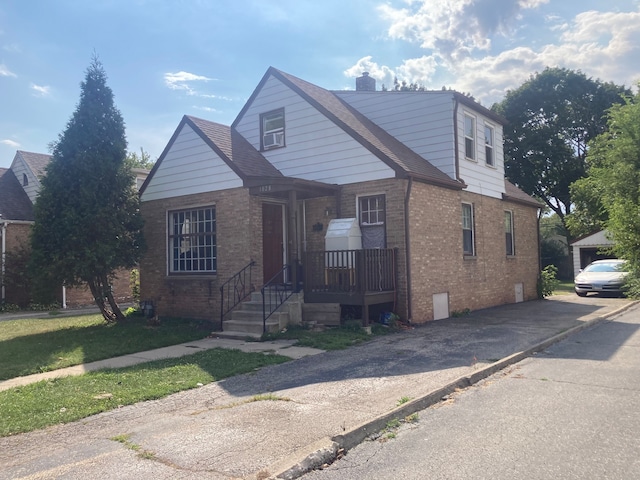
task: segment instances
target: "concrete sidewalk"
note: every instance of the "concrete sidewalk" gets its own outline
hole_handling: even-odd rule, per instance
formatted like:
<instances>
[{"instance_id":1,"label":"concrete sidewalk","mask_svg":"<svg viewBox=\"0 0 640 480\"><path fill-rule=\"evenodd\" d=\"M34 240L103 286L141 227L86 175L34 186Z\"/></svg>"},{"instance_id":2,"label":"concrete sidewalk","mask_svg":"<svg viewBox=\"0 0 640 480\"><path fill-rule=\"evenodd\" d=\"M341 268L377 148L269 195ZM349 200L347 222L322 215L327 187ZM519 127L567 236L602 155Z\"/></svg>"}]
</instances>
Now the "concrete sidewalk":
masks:
<instances>
[{"instance_id":1,"label":"concrete sidewalk","mask_svg":"<svg viewBox=\"0 0 640 480\"><path fill-rule=\"evenodd\" d=\"M12 437L0 438L0 479L37 478L166 479L295 478L308 469L331 460L341 448L350 448L381 428L392 418L402 418L437 402L457 388L463 388L583 328L628 308L637 309L637 305L629 300L569 295L478 311L464 317L433 322L406 332L378 338L344 351L322 353L221 381L158 400L121 408L72 423ZM412 399L398 407L400 398ZM126 443L115 441L115 437L128 439Z\"/></svg>"},{"instance_id":2,"label":"concrete sidewalk","mask_svg":"<svg viewBox=\"0 0 640 480\"><path fill-rule=\"evenodd\" d=\"M263 342L250 342L239 340L212 337L171 346L121 356L46 372L0 381L0 391L49 379L78 375L97 370L126 367L155 360L180 357L193 354L201 351L215 348L236 349L245 352L273 352L294 359L299 359L309 355L316 355L324 351L313 348L294 346L295 340L282 340Z\"/></svg>"}]
</instances>

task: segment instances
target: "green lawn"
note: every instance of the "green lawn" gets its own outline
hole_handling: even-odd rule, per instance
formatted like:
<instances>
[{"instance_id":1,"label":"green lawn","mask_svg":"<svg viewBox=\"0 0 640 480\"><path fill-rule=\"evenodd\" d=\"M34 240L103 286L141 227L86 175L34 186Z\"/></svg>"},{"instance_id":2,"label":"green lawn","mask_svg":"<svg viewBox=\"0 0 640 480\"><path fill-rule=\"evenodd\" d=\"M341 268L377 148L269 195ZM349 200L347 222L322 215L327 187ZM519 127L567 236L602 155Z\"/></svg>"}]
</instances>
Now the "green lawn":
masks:
<instances>
[{"instance_id":1,"label":"green lawn","mask_svg":"<svg viewBox=\"0 0 640 480\"><path fill-rule=\"evenodd\" d=\"M568 281L564 280L559 283L558 287L554 290L553 294L556 295L560 295L575 294L574 286L574 282L572 281Z\"/></svg>"},{"instance_id":2,"label":"green lawn","mask_svg":"<svg viewBox=\"0 0 640 480\"><path fill-rule=\"evenodd\" d=\"M146 320L140 317L128 317L127 321L121 324L106 324L101 315L85 315L72 317L37 319L25 319L0 322L0 380L58 369L70 366L185 342L206 337L210 332L210 328L201 323L177 319L163 321L159 326L148 326Z\"/></svg>"},{"instance_id":3,"label":"green lawn","mask_svg":"<svg viewBox=\"0 0 640 480\"><path fill-rule=\"evenodd\" d=\"M0 391L0 436L6 436L30 431L61 423L75 421L95 414L142 401L161 398L180 391L198 387L224 378L253 371L263 366L287 362L289 358L274 354L246 353L236 350L212 349L184 357L154 361L126 368L102 370L78 376L60 378Z\"/></svg>"}]
</instances>

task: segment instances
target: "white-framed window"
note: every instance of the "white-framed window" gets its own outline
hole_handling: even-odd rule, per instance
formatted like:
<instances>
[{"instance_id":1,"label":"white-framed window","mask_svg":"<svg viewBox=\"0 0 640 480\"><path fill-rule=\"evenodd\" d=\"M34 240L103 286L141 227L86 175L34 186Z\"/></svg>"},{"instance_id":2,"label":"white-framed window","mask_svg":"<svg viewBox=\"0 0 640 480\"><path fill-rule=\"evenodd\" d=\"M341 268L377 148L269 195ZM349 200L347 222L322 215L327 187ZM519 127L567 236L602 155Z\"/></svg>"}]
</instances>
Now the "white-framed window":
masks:
<instances>
[{"instance_id":1,"label":"white-framed window","mask_svg":"<svg viewBox=\"0 0 640 480\"><path fill-rule=\"evenodd\" d=\"M513 213L510 211L504 211L504 225L506 245L506 255L511 256L515 255L514 235L513 218Z\"/></svg>"},{"instance_id":2,"label":"white-framed window","mask_svg":"<svg viewBox=\"0 0 640 480\"><path fill-rule=\"evenodd\" d=\"M261 150L267 150L286 146L285 145L285 115L284 108L283 108L260 114L261 138Z\"/></svg>"},{"instance_id":3,"label":"white-framed window","mask_svg":"<svg viewBox=\"0 0 640 480\"><path fill-rule=\"evenodd\" d=\"M29 184L27 175L23 173L23 178L22 185L24 186L28 186L28 184Z\"/></svg>"},{"instance_id":4,"label":"white-framed window","mask_svg":"<svg viewBox=\"0 0 640 480\"><path fill-rule=\"evenodd\" d=\"M386 235L385 224L386 220L385 203L385 195L375 195L371 196L363 196L358 198L359 216L359 221L362 237L362 244L363 248L386 248Z\"/></svg>"},{"instance_id":5,"label":"white-framed window","mask_svg":"<svg viewBox=\"0 0 640 480\"><path fill-rule=\"evenodd\" d=\"M495 166L494 149L494 128L489 125L484 125L485 147L485 161L486 165L491 167Z\"/></svg>"},{"instance_id":6,"label":"white-framed window","mask_svg":"<svg viewBox=\"0 0 640 480\"><path fill-rule=\"evenodd\" d=\"M465 156L467 159L475 161L476 157L476 144L475 140L476 134L476 118L470 115L466 114L464 116L464 127L465 149Z\"/></svg>"},{"instance_id":7,"label":"white-framed window","mask_svg":"<svg viewBox=\"0 0 640 480\"><path fill-rule=\"evenodd\" d=\"M217 268L216 221L216 214L215 205L184 210L174 211L169 212L168 221L169 269L169 274L190 273L215 273Z\"/></svg>"},{"instance_id":8,"label":"white-framed window","mask_svg":"<svg viewBox=\"0 0 640 480\"><path fill-rule=\"evenodd\" d=\"M473 256L475 253L474 243L475 245L474 220L473 204L467 203L462 203L462 221L463 243L463 254L466 256Z\"/></svg>"}]
</instances>

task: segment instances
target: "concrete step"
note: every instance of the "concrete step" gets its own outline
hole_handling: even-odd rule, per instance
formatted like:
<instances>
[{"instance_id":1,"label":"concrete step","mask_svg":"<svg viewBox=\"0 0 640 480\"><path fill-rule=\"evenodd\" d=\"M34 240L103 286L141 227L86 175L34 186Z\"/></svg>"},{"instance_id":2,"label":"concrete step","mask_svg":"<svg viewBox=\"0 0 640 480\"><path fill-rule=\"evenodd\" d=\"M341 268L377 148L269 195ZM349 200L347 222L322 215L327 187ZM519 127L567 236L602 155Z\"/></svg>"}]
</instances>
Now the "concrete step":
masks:
<instances>
[{"instance_id":1,"label":"concrete step","mask_svg":"<svg viewBox=\"0 0 640 480\"><path fill-rule=\"evenodd\" d=\"M302 315L305 323L311 323L332 326L339 326L341 323L341 313L340 304L303 303L302 306Z\"/></svg>"},{"instance_id":2,"label":"concrete step","mask_svg":"<svg viewBox=\"0 0 640 480\"><path fill-rule=\"evenodd\" d=\"M262 308L257 312L247 310L235 310L230 314L228 319L223 322L223 331L234 331L252 333L258 335L262 335ZM266 328L268 332L276 332L286 327L289 322L289 315L285 312L274 312L267 320Z\"/></svg>"}]
</instances>

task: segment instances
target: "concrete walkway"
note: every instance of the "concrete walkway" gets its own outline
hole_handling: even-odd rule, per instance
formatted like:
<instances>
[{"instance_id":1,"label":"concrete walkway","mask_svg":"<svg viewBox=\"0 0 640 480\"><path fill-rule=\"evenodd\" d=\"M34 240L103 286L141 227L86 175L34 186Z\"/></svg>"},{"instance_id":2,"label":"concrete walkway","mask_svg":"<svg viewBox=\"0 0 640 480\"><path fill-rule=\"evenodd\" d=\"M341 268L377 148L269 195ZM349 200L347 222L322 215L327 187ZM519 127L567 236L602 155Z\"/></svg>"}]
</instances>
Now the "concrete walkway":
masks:
<instances>
[{"instance_id":1,"label":"concrete walkway","mask_svg":"<svg viewBox=\"0 0 640 480\"><path fill-rule=\"evenodd\" d=\"M180 357L201 351L215 348L236 349L245 352L263 352L276 353L294 359L298 359L310 355L316 355L324 351L313 348L293 346L294 340L281 340L265 342L251 342L221 338L206 338L181 344L121 356L46 372L0 381L0 391L15 387L50 379L82 374L93 371L105 369L126 367L155 360Z\"/></svg>"},{"instance_id":2,"label":"concrete walkway","mask_svg":"<svg viewBox=\"0 0 640 480\"><path fill-rule=\"evenodd\" d=\"M330 461L344 449L349 449L386 425L389 420L404 417L439 402L455 389L464 388L580 330L605 319L615 321L616 314L626 309L640 310L635 303L622 299L569 295L478 311L464 317L438 321L404 332L374 339L343 351L321 353L210 384L161 399L120 408L79 421L25 434L0 438L0 479L88 478L115 479L233 479L297 478L309 469Z\"/></svg>"}]
</instances>

